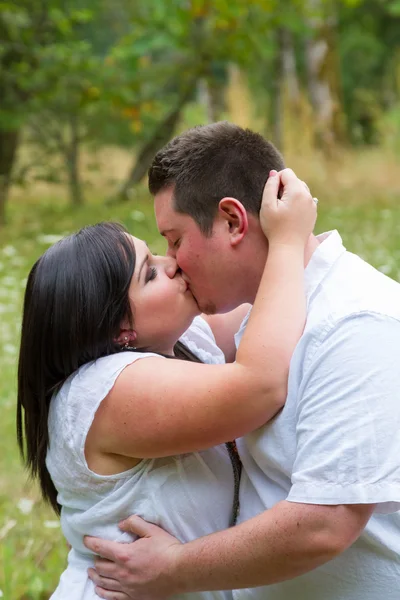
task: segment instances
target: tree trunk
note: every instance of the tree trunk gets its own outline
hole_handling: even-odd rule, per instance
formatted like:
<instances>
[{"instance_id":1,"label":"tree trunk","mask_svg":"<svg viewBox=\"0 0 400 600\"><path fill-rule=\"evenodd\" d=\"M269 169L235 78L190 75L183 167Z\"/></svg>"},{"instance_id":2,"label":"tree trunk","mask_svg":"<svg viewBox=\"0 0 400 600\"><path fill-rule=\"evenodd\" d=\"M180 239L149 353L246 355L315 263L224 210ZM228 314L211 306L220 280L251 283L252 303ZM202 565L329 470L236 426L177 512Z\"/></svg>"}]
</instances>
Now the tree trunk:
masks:
<instances>
[{"instance_id":1,"label":"tree trunk","mask_svg":"<svg viewBox=\"0 0 400 600\"><path fill-rule=\"evenodd\" d=\"M296 60L292 32L285 28L281 28L279 37L280 45L282 76L287 99L291 108L296 110L300 102L300 89L296 65Z\"/></svg>"},{"instance_id":2,"label":"tree trunk","mask_svg":"<svg viewBox=\"0 0 400 600\"><path fill-rule=\"evenodd\" d=\"M276 49L273 69L272 94L271 110L272 132L272 139L277 148L283 153L284 149L283 120L284 120L283 107L283 73L282 64L281 41L281 31L279 30L276 35Z\"/></svg>"},{"instance_id":3,"label":"tree trunk","mask_svg":"<svg viewBox=\"0 0 400 600\"><path fill-rule=\"evenodd\" d=\"M226 94L227 106L229 112L230 118L233 122L241 127L245 128L252 127L253 107L251 95L249 90L248 79L247 75L244 70L240 69L236 64L230 63L228 67L228 85Z\"/></svg>"},{"instance_id":4,"label":"tree trunk","mask_svg":"<svg viewBox=\"0 0 400 600\"><path fill-rule=\"evenodd\" d=\"M306 41L306 54L309 96L314 111L316 141L329 157L333 152L335 143L343 138L343 118L340 99L340 77L338 59L336 49L336 19L333 13L326 16L321 0L309 0L311 8L317 13L308 22L313 35Z\"/></svg>"},{"instance_id":5,"label":"tree trunk","mask_svg":"<svg viewBox=\"0 0 400 600\"><path fill-rule=\"evenodd\" d=\"M19 141L19 130L14 130L8 131L0 130L0 227L6 223L6 205L9 191L11 184L11 178L17 152Z\"/></svg>"},{"instance_id":6,"label":"tree trunk","mask_svg":"<svg viewBox=\"0 0 400 600\"><path fill-rule=\"evenodd\" d=\"M79 154L80 144L77 119L73 116L70 120L70 142L66 150L65 162L67 173L70 197L71 205L75 207L83 206L84 202L84 198L81 184L79 168Z\"/></svg>"},{"instance_id":7,"label":"tree trunk","mask_svg":"<svg viewBox=\"0 0 400 600\"><path fill-rule=\"evenodd\" d=\"M203 105L205 108L208 123L212 123L218 121L218 108L217 91L215 83L211 81L207 78L201 78L198 83L198 97L199 103Z\"/></svg>"},{"instance_id":8,"label":"tree trunk","mask_svg":"<svg viewBox=\"0 0 400 600\"><path fill-rule=\"evenodd\" d=\"M178 122L183 108L188 101L192 94L192 85L183 92L176 105L159 125L155 129L153 136L143 145L135 162L126 180L121 186L117 193L117 199L123 201L128 201L130 198L130 191L132 187L140 182L146 175L157 151L163 147L171 138Z\"/></svg>"}]
</instances>

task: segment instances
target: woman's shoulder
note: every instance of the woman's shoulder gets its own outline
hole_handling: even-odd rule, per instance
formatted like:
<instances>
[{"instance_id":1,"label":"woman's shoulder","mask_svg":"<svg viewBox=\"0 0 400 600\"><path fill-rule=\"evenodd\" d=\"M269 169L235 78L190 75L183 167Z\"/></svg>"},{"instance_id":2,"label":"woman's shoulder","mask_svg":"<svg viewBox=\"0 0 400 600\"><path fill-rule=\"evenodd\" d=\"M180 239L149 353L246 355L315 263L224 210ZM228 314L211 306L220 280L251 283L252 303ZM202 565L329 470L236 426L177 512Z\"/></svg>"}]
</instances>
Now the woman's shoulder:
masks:
<instances>
[{"instance_id":1,"label":"woman's shoulder","mask_svg":"<svg viewBox=\"0 0 400 600\"><path fill-rule=\"evenodd\" d=\"M141 358L152 357L161 358L158 354L142 352L125 351L111 355L105 356L82 366L67 379L52 399L50 407L48 425L51 445L55 450L58 446L65 452L69 450L76 454L80 461L84 463L84 446L87 434L93 422L96 413L101 403L112 389L118 377L124 368Z\"/></svg>"},{"instance_id":2,"label":"woman's shoulder","mask_svg":"<svg viewBox=\"0 0 400 600\"><path fill-rule=\"evenodd\" d=\"M118 376L122 369L139 359L150 357L160 357L160 355L151 352L129 351L124 351L102 357L83 365L68 378L60 390L70 391L71 387L78 388L83 386L86 391L86 385L90 385L90 388L96 388L98 389L112 381Z\"/></svg>"},{"instance_id":3,"label":"woman's shoulder","mask_svg":"<svg viewBox=\"0 0 400 600\"><path fill-rule=\"evenodd\" d=\"M107 396L123 369L139 359L149 357L161 357L154 353L127 351L123 351L97 359L83 365L68 378L54 396L51 405L51 412L55 418L57 412L57 422L63 417L66 427L69 422L73 428L79 416L83 421L92 419L93 415L101 401Z\"/></svg>"}]
</instances>

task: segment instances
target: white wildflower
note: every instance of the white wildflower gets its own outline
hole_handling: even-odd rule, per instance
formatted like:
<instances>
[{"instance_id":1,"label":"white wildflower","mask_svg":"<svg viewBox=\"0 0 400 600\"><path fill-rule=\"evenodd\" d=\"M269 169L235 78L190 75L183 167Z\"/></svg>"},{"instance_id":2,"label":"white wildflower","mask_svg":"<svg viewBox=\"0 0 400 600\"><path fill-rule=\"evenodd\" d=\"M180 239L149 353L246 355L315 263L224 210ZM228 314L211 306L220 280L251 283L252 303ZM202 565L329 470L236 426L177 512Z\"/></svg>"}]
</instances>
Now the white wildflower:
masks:
<instances>
[{"instance_id":1,"label":"white wildflower","mask_svg":"<svg viewBox=\"0 0 400 600\"><path fill-rule=\"evenodd\" d=\"M3 277L1 281L3 285L10 286L14 286L16 282L16 281L15 277L9 276L5 276L7 277Z\"/></svg>"},{"instance_id":2,"label":"white wildflower","mask_svg":"<svg viewBox=\"0 0 400 600\"><path fill-rule=\"evenodd\" d=\"M8 343L7 343L3 345L3 351L8 354L15 355L17 352L17 348L14 344Z\"/></svg>"},{"instance_id":3,"label":"white wildflower","mask_svg":"<svg viewBox=\"0 0 400 600\"><path fill-rule=\"evenodd\" d=\"M2 251L5 256L10 257L15 256L17 253L17 251L14 246L8 245L4 247Z\"/></svg>"},{"instance_id":4,"label":"white wildflower","mask_svg":"<svg viewBox=\"0 0 400 600\"><path fill-rule=\"evenodd\" d=\"M145 214L142 211L138 210L133 210L130 214L131 217L134 221L139 222L143 222L146 218Z\"/></svg>"},{"instance_id":5,"label":"white wildflower","mask_svg":"<svg viewBox=\"0 0 400 600\"><path fill-rule=\"evenodd\" d=\"M17 504L17 506L21 513L26 514L27 514L31 513L34 503L34 501L30 499L26 498L21 498Z\"/></svg>"},{"instance_id":6,"label":"white wildflower","mask_svg":"<svg viewBox=\"0 0 400 600\"><path fill-rule=\"evenodd\" d=\"M60 522L58 521L50 520L46 520L43 525L44 525L45 528L50 529L56 529L60 527Z\"/></svg>"},{"instance_id":7,"label":"white wildflower","mask_svg":"<svg viewBox=\"0 0 400 600\"><path fill-rule=\"evenodd\" d=\"M5 524L1 530L0 528L0 540L5 538L8 533L17 523L17 521L13 519L9 519Z\"/></svg>"}]
</instances>

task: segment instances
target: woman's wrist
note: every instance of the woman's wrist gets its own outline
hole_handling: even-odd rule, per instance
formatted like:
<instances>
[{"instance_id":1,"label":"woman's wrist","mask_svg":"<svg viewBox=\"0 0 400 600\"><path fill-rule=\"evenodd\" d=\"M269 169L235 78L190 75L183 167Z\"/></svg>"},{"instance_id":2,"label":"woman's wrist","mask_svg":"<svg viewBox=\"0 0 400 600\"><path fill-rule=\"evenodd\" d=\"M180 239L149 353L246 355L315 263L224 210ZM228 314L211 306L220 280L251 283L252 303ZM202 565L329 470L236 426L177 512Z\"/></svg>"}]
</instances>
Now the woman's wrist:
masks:
<instances>
[{"instance_id":1,"label":"woman's wrist","mask_svg":"<svg viewBox=\"0 0 400 600\"><path fill-rule=\"evenodd\" d=\"M292 237L290 240L280 239L273 240L269 243L268 256L269 261L273 255L288 255L298 256L303 259L304 255L305 248L305 244L304 240L297 238Z\"/></svg>"}]
</instances>

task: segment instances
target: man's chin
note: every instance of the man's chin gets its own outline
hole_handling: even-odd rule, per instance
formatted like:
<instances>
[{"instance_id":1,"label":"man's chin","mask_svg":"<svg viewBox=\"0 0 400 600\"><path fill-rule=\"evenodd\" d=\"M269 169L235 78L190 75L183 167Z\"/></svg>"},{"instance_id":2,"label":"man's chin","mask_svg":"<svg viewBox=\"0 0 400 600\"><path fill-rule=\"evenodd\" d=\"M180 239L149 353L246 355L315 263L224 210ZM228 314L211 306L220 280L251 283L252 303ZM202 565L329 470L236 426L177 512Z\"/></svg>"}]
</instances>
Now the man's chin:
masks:
<instances>
[{"instance_id":1,"label":"man's chin","mask_svg":"<svg viewBox=\"0 0 400 600\"><path fill-rule=\"evenodd\" d=\"M209 301L207 302L200 302L196 300L200 313L208 315L213 315L217 313L217 308L215 304Z\"/></svg>"},{"instance_id":2,"label":"man's chin","mask_svg":"<svg viewBox=\"0 0 400 600\"><path fill-rule=\"evenodd\" d=\"M209 301L200 299L196 296L195 296L189 286L189 288L191 293L198 307L200 313L208 315L213 315L217 313L217 308L215 304L213 302Z\"/></svg>"}]
</instances>

